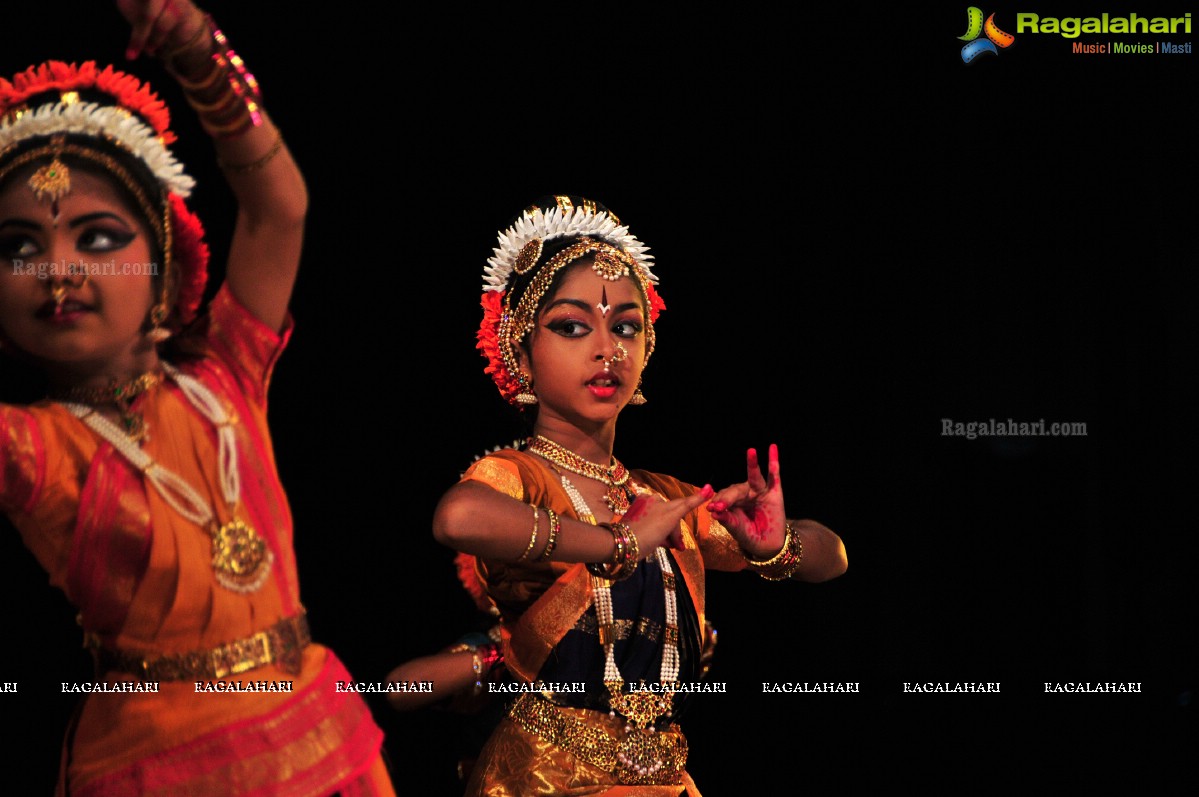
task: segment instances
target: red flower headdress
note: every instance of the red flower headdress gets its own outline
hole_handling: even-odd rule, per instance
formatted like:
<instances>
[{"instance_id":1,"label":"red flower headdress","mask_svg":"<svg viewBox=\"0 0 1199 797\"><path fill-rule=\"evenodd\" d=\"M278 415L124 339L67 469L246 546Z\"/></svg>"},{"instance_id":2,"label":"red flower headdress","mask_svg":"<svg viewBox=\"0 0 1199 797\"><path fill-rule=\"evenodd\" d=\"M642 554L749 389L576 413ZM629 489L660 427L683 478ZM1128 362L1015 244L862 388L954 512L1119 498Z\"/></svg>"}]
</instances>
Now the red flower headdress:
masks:
<instances>
[{"instance_id":1,"label":"red flower headdress","mask_svg":"<svg viewBox=\"0 0 1199 797\"><path fill-rule=\"evenodd\" d=\"M184 203L195 183L167 147L177 139L169 127L169 110L149 85L110 66L99 69L94 61L76 65L52 60L15 75L11 81L0 78L0 174L29 161L29 155L55 157L57 145L68 136L80 147L89 139L97 141L97 153L115 148L141 161L157 180L160 197L148 200L143 209L165 248L169 245L164 285L177 287L169 324L177 329L194 319L206 284L209 252L203 241L204 230L199 220ZM98 92L113 100L109 104L80 98L80 91ZM55 91L58 97L31 108L30 99ZM111 158L96 155L91 159L111 170L116 168ZM45 140L44 153L22 145ZM86 149L75 154L85 155Z\"/></svg>"}]
</instances>

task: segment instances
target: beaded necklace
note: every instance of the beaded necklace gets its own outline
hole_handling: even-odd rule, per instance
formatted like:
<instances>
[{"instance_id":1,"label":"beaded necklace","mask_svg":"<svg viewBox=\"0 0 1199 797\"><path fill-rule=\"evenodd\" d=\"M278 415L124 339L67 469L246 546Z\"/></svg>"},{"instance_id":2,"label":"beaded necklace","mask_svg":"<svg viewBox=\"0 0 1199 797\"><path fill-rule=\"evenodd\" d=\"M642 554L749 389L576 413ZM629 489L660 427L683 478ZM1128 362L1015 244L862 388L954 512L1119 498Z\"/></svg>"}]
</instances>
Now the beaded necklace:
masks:
<instances>
[{"instance_id":1,"label":"beaded necklace","mask_svg":"<svg viewBox=\"0 0 1199 797\"><path fill-rule=\"evenodd\" d=\"M152 484L165 501L183 517L204 529L211 536L212 562L217 582L231 591L249 593L256 591L270 575L274 557L262 537L248 524L238 518L219 526L212 508L204 497L179 475L157 463L139 447L138 442L90 406L64 401L64 406L116 449ZM179 387L190 404L217 427L219 472L223 498L236 510L240 497L240 477L235 425L237 420L231 417L217 396L197 380L164 363L163 370Z\"/></svg>"},{"instance_id":2,"label":"beaded necklace","mask_svg":"<svg viewBox=\"0 0 1199 797\"><path fill-rule=\"evenodd\" d=\"M114 378L105 387L76 387L52 393L52 397L63 402L96 404L115 404L119 413L124 434L135 441L139 442L147 438L147 430L141 415L132 411L131 404L136 397L158 386L162 380L161 374L155 371L149 371L129 380L120 383Z\"/></svg>"},{"instance_id":3,"label":"beaded necklace","mask_svg":"<svg viewBox=\"0 0 1199 797\"><path fill-rule=\"evenodd\" d=\"M662 574L665 611L664 644L659 678L660 692L649 691L623 692L625 681L615 661L614 652L616 633L610 581L591 575L600 639L605 651L604 681L609 695L610 715L618 714L626 719L625 734L617 749L618 775L626 782L623 778L643 778L654 775L669 763L656 739L654 726L659 718L668 715L671 710L680 667L676 577L665 549L660 547L654 552ZM594 524L595 516L581 494L565 474L560 474L561 482L581 520Z\"/></svg>"},{"instance_id":4,"label":"beaded necklace","mask_svg":"<svg viewBox=\"0 0 1199 797\"><path fill-rule=\"evenodd\" d=\"M540 456L568 472L598 481L606 485L608 489L604 499L606 504L613 513L620 514L627 512L631 502L635 496L629 484L630 474L623 464L613 458L611 465L607 466L587 460L576 453L541 435L535 435L529 442L527 450Z\"/></svg>"}]
</instances>

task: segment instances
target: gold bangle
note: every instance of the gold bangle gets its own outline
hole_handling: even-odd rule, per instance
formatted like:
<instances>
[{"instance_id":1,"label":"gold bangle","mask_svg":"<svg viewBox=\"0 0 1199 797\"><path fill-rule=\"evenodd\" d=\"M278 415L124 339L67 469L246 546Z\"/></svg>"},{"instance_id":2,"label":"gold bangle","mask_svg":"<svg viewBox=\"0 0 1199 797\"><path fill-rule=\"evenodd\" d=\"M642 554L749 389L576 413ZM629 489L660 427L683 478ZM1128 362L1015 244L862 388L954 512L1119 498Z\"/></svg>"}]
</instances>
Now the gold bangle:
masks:
<instances>
[{"instance_id":1,"label":"gold bangle","mask_svg":"<svg viewBox=\"0 0 1199 797\"><path fill-rule=\"evenodd\" d=\"M612 581L621 581L631 577L639 566L640 554L638 541L628 525L622 522L596 524L613 534L614 552L610 561L603 563L589 563L586 569L594 576Z\"/></svg>"},{"instance_id":2,"label":"gold bangle","mask_svg":"<svg viewBox=\"0 0 1199 797\"><path fill-rule=\"evenodd\" d=\"M548 540L545 548L538 558L539 561L548 561L556 545L557 539L560 529L560 521L558 515L547 506L545 510L549 518L549 525Z\"/></svg>"},{"instance_id":3,"label":"gold bangle","mask_svg":"<svg viewBox=\"0 0 1199 797\"><path fill-rule=\"evenodd\" d=\"M785 537L782 545L779 551L767 560L756 560L746 556L747 561L751 567L771 567L777 565L784 557L787 553L792 539L793 531L791 524L788 520L785 524Z\"/></svg>"},{"instance_id":4,"label":"gold bangle","mask_svg":"<svg viewBox=\"0 0 1199 797\"><path fill-rule=\"evenodd\" d=\"M175 47L162 55L163 61L173 68L173 64L171 64L176 56L190 49L193 45L207 34L211 35L211 31L206 17L202 22L202 23L190 37L182 44Z\"/></svg>"},{"instance_id":5,"label":"gold bangle","mask_svg":"<svg viewBox=\"0 0 1199 797\"><path fill-rule=\"evenodd\" d=\"M210 58L211 68L208 74L199 80L192 80L177 72L171 71L174 77L187 94L204 92L217 84L226 71L215 59Z\"/></svg>"},{"instance_id":6,"label":"gold bangle","mask_svg":"<svg viewBox=\"0 0 1199 797\"><path fill-rule=\"evenodd\" d=\"M241 98L233 88L231 84L225 84L224 89L217 98L209 102L201 101L197 95L189 92L184 95L189 106L199 114L220 115L213 112L229 107L231 117L233 108L241 106Z\"/></svg>"},{"instance_id":7,"label":"gold bangle","mask_svg":"<svg viewBox=\"0 0 1199 797\"><path fill-rule=\"evenodd\" d=\"M251 173L262 169L281 152L284 145L284 141L281 133L279 133L274 144L268 152L256 160L246 164L231 164L219 159L217 164L224 170L230 173L239 174Z\"/></svg>"},{"instance_id":8,"label":"gold bangle","mask_svg":"<svg viewBox=\"0 0 1199 797\"><path fill-rule=\"evenodd\" d=\"M803 552L802 539L799 534L795 533L790 520L785 523L785 537L783 545L778 553L766 560L755 560L746 556L748 566L766 580L778 581L788 579L798 570L802 563Z\"/></svg>"},{"instance_id":9,"label":"gold bangle","mask_svg":"<svg viewBox=\"0 0 1199 797\"><path fill-rule=\"evenodd\" d=\"M533 510L533 527L531 536L528 545L520 557L515 561L522 562L526 560L535 546L538 536L540 511L537 506L530 504Z\"/></svg>"},{"instance_id":10,"label":"gold bangle","mask_svg":"<svg viewBox=\"0 0 1199 797\"><path fill-rule=\"evenodd\" d=\"M475 677L475 682L473 690L473 695L478 696L483 691L482 676L482 660L477 647L471 650L472 660L472 671Z\"/></svg>"},{"instance_id":11,"label":"gold bangle","mask_svg":"<svg viewBox=\"0 0 1199 797\"><path fill-rule=\"evenodd\" d=\"M235 137L231 134L238 134L254 126L252 120L248 115L226 124L218 124L210 122L202 117L200 119L201 125L208 134L221 137Z\"/></svg>"}]
</instances>

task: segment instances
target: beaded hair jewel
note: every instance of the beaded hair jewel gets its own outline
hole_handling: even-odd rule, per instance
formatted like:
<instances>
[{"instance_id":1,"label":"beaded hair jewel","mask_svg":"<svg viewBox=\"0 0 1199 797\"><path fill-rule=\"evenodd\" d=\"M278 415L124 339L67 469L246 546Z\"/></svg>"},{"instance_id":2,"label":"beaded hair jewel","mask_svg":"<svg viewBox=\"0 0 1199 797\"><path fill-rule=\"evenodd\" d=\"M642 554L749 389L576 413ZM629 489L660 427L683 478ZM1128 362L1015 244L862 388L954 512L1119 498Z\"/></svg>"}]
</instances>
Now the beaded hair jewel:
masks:
<instances>
[{"instance_id":1,"label":"beaded hair jewel","mask_svg":"<svg viewBox=\"0 0 1199 797\"><path fill-rule=\"evenodd\" d=\"M27 69L8 80L0 77L0 180L30 164L41 164L28 183L38 200L54 203L70 191L71 173L63 158L82 160L103 170L131 193L149 224L164 255L160 321L178 329L193 320L204 292L209 254L201 223L184 202L195 185L168 147L177 139L169 127L169 112L156 93L138 79L109 66L99 69L94 61L77 65L51 61ZM145 168L153 179L152 185L129 171L116 154L131 158Z\"/></svg>"},{"instance_id":2,"label":"beaded hair jewel","mask_svg":"<svg viewBox=\"0 0 1199 797\"><path fill-rule=\"evenodd\" d=\"M665 306L655 289L657 278L653 271L653 255L612 213L590 200L557 195L551 208L535 206L525 210L513 225L498 234L498 244L484 271L482 303L484 314L477 336L477 347L488 361L485 372L491 375L501 394L509 403L520 404L527 390L517 364L517 346L534 326L536 309L553 282L554 276L569 264L591 254L595 272L608 281L631 275L640 289L648 314L646 326L646 359L652 353L655 341L653 323ZM542 258L546 242L565 238L576 241L549 258ZM521 296L514 298L512 287L516 278L532 275Z\"/></svg>"}]
</instances>

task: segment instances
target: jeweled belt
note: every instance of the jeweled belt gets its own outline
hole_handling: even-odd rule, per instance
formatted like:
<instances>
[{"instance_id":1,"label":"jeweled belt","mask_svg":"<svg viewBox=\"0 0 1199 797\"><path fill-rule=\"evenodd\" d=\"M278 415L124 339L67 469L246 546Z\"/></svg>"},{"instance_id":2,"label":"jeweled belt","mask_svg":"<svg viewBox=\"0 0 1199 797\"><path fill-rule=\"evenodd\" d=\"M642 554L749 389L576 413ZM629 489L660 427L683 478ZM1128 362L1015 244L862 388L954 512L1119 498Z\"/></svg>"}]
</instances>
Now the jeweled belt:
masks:
<instances>
[{"instance_id":1,"label":"jeweled belt","mask_svg":"<svg viewBox=\"0 0 1199 797\"><path fill-rule=\"evenodd\" d=\"M131 652L104 647L90 634L85 643L92 649L98 673L113 671L131 673L143 681L156 682L194 679L198 678L217 679L246 672L270 664L275 664L290 674L300 673L302 651L312 641L305 613L299 613L253 635L202 651L149 657Z\"/></svg>"},{"instance_id":2,"label":"jeweled belt","mask_svg":"<svg viewBox=\"0 0 1199 797\"><path fill-rule=\"evenodd\" d=\"M573 716L546 700L532 693L523 693L515 702L507 715L523 730L570 753L576 757L614 775L620 785L681 785L686 763L688 748L687 741L676 725L662 731L625 729L605 714L595 712L602 723L614 723L613 729L587 723Z\"/></svg>"}]
</instances>

